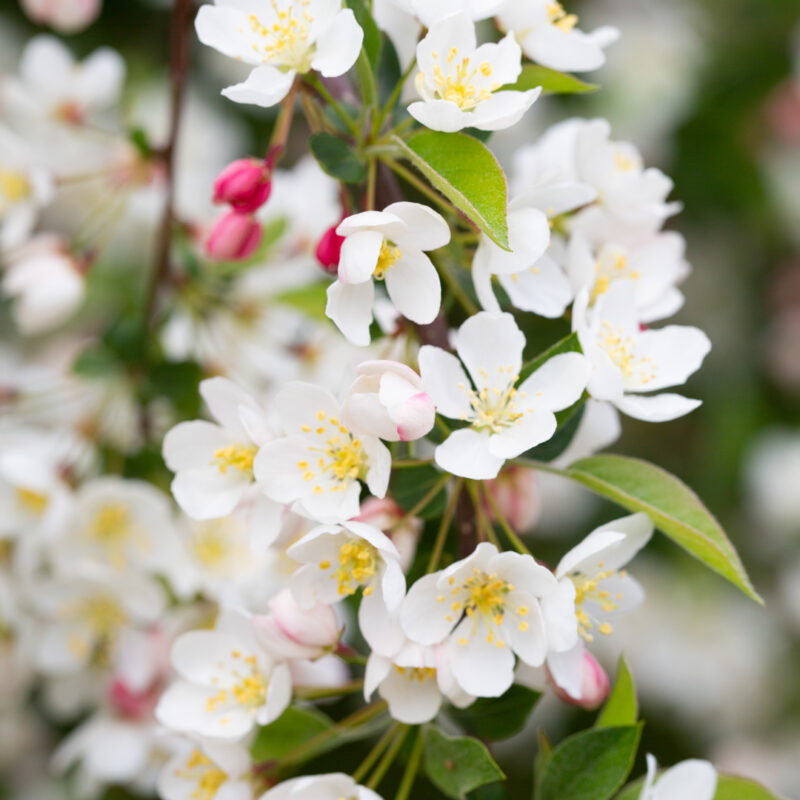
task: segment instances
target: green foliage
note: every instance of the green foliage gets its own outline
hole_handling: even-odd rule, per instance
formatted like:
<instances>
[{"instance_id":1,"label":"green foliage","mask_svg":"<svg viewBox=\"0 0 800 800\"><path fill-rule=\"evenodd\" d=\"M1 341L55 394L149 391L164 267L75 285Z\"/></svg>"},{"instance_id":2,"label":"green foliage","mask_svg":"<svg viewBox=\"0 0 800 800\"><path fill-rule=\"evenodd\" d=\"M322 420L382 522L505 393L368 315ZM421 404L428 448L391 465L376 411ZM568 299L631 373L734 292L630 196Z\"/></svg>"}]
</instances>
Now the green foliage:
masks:
<instances>
[{"instance_id":1,"label":"green foliage","mask_svg":"<svg viewBox=\"0 0 800 800\"><path fill-rule=\"evenodd\" d=\"M327 283L321 282L289 290L277 295L276 300L280 303L291 307L303 313L312 318L328 322L325 312L327 300Z\"/></svg>"},{"instance_id":2,"label":"green foliage","mask_svg":"<svg viewBox=\"0 0 800 800\"><path fill-rule=\"evenodd\" d=\"M706 508L694 492L677 478L658 467L639 459L615 455L600 455L580 460L569 467L565 474L599 494L634 512L646 512L662 532L703 563L726 578L759 603L763 602L753 587L735 549L717 521Z\"/></svg>"},{"instance_id":3,"label":"green foliage","mask_svg":"<svg viewBox=\"0 0 800 800\"><path fill-rule=\"evenodd\" d=\"M540 793L541 800L608 800L625 781L633 765L641 733L641 725L592 729L570 736L554 749L541 776Z\"/></svg>"},{"instance_id":4,"label":"green foliage","mask_svg":"<svg viewBox=\"0 0 800 800\"><path fill-rule=\"evenodd\" d=\"M636 724L638 717L638 704L634 681L623 655L618 662L615 684L595 724L595 728L601 728Z\"/></svg>"},{"instance_id":5,"label":"green foliage","mask_svg":"<svg viewBox=\"0 0 800 800\"><path fill-rule=\"evenodd\" d=\"M528 64L523 67L522 72L516 83L505 88L521 91L526 91L541 86L544 94L565 94L588 93L596 91L600 86L582 81L569 74L538 65Z\"/></svg>"},{"instance_id":6,"label":"green foliage","mask_svg":"<svg viewBox=\"0 0 800 800\"><path fill-rule=\"evenodd\" d=\"M508 190L506 178L496 158L486 146L476 139L463 133L445 133L426 131L414 135L406 143L394 136L394 141L401 149L403 154L426 176L433 186L440 191L479 228L503 249L509 250L507 219L507 200Z\"/></svg>"},{"instance_id":7,"label":"green foliage","mask_svg":"<svg viewBox=\"0 0 800 800\"><path fill-rule=\"evenodd\" d=\"M413 509L432 491L436 484L442 480L443 474L430 464L393 470L390 485L390 494L399 507L407 512ZM442 515L447 502L447 496L444 486L415 515L423 519L431 519Z\"/></svg>"},{"instance_id":8,"label":"green foliage","mask_svg":"<svg viewBox=\"0 0 800 800\"><path fill-rule=\"evenodd\" d=\"M499 740L510 737L522 729L529 715L541 696L540 693L519 685L514 685L501 698L480 698L466 709L454 710L449 715L467 732L485 740Z\"/></svg>"},{"instance_id":9,"label":"green foliage","mask_svg":"<svg viewBox=\"0 0 800 800\"><path fill-rule=\"evenodd\" d=\"M554 344L542 353L524 364L520 372L520 381L523 381L549 360L557 355L572 352L583 353L577 334L573 332Z\"/></svg>"},{"instance_id":10,"label":"green foliage","mask_svg":"<svg viewBox=\"0 0 800 800\"><path fill-rule=\"evenodd\" d=\"M468 737L449 737L433 726L426 726L423 731L425 762L425 770L430 780L447 796L456 800L466 797L466 793L483 785L503 780L505 776L492 758L485 746L476 739Z\"/></svg>"},{"instance_id":11,"label":"green foliage","mask_svg":"<svg viewBox=\"0 0 800 800\"><path fill-rule=\"evenodd\" d=\"M341 139L328 133L321 132L312 135L309 140L310 149L324 171L332 177L349 184L362 184L366 178L366 168L355 152L348 144Z\"/></svg>"},{"instance_id":12,"label":"green foliage","mask_svg":"<svg viewBox=\"0 0 800 800\"><path fill-rule=\"evenodd\" d=\"M256 763L268 762L283 757L321 733L331 728L334 723L330 718L315 709L309 708L289 707L279 718L267 726L261 727L251 747L251 753Z\"/></svg>"}]
</instances>

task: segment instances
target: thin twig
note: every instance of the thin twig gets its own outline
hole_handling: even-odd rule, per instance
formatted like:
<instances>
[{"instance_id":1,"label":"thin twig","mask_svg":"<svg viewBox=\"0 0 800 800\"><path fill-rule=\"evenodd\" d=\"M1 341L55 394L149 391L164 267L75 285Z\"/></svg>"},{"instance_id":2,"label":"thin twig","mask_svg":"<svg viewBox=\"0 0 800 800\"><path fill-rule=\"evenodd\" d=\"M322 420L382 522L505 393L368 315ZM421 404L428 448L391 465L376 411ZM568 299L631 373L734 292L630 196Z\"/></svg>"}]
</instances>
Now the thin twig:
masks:
<instances>
[{"instance_id":1,"label":"thin twig","mask_svg":"<svg viewBox=\"0 0 800 800\"><path fill-rule=\"evenodd\" d=\"M383 735L373 747L359 766L351 775L356 783L360 783L372 769L386 749L393 738L396 734L398 729L398 725L392 725Z\"/></svg>"},{"instance_id":2,"label":"thin twig","mask_svg":"<svg viewBox=\"0 0 800 800\"><path fill-rule=\"evenodd\" d=\"M415 732L415 740L402 779L395 796L395 800L407 800L409 796L415 780L419 767L423 751L423 742L422 731L418 728Z\"/></svg>"},{"instance_id":3,"label":"thin twig","mask_svg":"<svg viewBox=\"0 0 800 800\"><path fill-rule=\"evenodd\" d=\"M396 757L404 741L410 730L409 725L399 725L395 738L385 753L366 785L366 787L373 790L378 786Z\"/></svg>"},{"instance_id":4,"label":"thin twig","mask_svg":"<svg viewBox=\"0 0 800 800\"><path fill-rule=\"evenodd\" d=\"M451 523L455 512L463 484L463 478L458 478L454 487L453 492L444 513L431 555L427 566L426 573L432 573L438 568Z\"/></svg>"}]
</instances>

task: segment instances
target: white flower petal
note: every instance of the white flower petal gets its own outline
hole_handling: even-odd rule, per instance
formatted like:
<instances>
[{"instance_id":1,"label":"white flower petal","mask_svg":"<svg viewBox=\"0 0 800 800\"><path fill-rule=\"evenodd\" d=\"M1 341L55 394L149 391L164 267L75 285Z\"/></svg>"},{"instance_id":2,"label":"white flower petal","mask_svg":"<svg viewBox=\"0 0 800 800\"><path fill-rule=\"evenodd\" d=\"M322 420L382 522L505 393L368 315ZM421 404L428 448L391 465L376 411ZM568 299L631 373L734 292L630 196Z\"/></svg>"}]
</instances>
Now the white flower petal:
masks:
<instances>
[{"instance_id":1,"label":"white flower petal","mask_svg":"<svg viewBox=\"0 0 800 800\"><path fill-rule=\"evenodd\" d=\"M435 459L438 466L446 472L466 478L478 480L486 480L496 478L504 462L504 458L493 455L490 449L490 437L488 432L479 432L469 428L454 431L435 451Z\"/></svg>"}]
</instances>

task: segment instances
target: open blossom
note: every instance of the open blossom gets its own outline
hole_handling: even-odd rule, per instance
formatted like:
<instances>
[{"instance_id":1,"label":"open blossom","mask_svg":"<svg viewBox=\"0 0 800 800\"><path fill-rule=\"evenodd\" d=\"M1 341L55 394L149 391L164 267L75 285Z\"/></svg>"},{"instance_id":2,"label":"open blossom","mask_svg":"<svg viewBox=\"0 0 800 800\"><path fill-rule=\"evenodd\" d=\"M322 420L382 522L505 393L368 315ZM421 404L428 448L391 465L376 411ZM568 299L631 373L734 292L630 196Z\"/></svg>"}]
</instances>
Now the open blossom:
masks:
<instances>
[{"instance_id":1,"label":"open blossom","mask_svg":"<svg viewBox=\"0 0 800 800\"><path fill-rule=\"evenodd\" d=\"M463 690L475 696L501 696L513 682L514 654L530 665L539 666L544 662L549 642L539 601L557 589L556 579L549 570L537 564L531 556L508 552L499 553L494 545L482 542L471 555L444 570L421 578L411 588L400 610L400 622L405 633L411 640L424 645L433 645L447 641L454 677Z\"/></svg>"},{"instance_id":2,"label":"open blossom","mask_svg":"<svg viewBox=\"0 0 800 800\"><path fill-rule=\"evenodd\" d=\"M682 384L700 367L711 346L706 334L694 327L673 325L657 330L642 330L636 317L635 290L632 280L616 280L597 300L593 308L587 310L590 294L584 289L578 296L573 311L573 328L577 331L583 352L593 369L586 389L594 398L611 402L621 411L631 417L653 422L672 420L690 412L699 406L701 402L672 393L646 394Z\"/></svg>"},{"instance_id":3,"label":"open blossom","mask_svg":"<svg viewBox=\"0 0 800 800\"><path fill-rule=\"evenodd\" d=\"M259 446L264 444L271 436L262 410L254 398L226 378L213 378L201 382L200 392L215 422L195 421L180 423L168 432L163 441L163 453L167 466L176 474L171 487L175 499L187 515L195 519L212 519L227 515L236 508L253 482L253 464Z\"/></svg>"},{"instance_id":4,"label":"open blossom","mask_svg":"<svg viewBox=\"0 0 800 800\"><path fill-rule=\"evenodd\" d=\"M161 723L176 731L221 739L240 739L247 735L255 725L265 725L278 718L290 702L292 685L288 666L278 662L258 645L254 635L251 615L230 609L222 613L215 630L196 630L183 634L175 641L172 651L172 663L180 678L163 693L156 710L156 716Z\"/></svg>"},{"instance_id":5,"label":"open blossom","mask_svg":"<svg viewBox=\"0 0 800 800\"><path fill-rule=\"evenodd\" d=\"M391 464L390 452L377 437L346 426L342 420L342 408L330 392L315 385L298 382L285 384L273 403L280 417L285 436L263 444L254 461L255 475L262 490L272 500L282 503L299 502L299 511L318 521L337 521L351 518L359 514L360 481L364 480L373 496L383 497L387 490Z\"/></svg>"},{"instance_id":6,"label":"open blossom","mask_svg":"<svg viewBox=\"0 0 800 800\"><path fill-rule=\"evenodd\" d=\"M516 124L540 95L541 88L524 91L502 90L503 86L515 83L521 72L521 50L511 33L500 42L477 46L474 24L466 14L460 13L435 22L417 48L417 59L420 70L416 79L416 88L422 100L411 104L407 111L418 121L432 130L451 132L473 127L483 130L500 130Z\"/></svg>"},{"instance_id":7,"label":"open blossom","mask_svg":"<svg viewBox=\"0 0 800 800\"><path fill-rule=\"evenodd\" d=\"M316 527L288 549L287 556L304 565L291 577L291 589L301 608L310 608L316 604L331 604L354 594L361 588L362 598L359 610L359 628L374 649L391 650L398 634L388 620L396 612L405 594L405 578L398 562L399 553L389 538L374 526L352 520L338 525Z\"/></svg>"},{"instance_id":8,"label":"open blossom","mask_svg":"<svg viewBox=\"0 0 800 800\"><path fill-rule=\"evenodd\" d=\"M613 631L613 621L616 616L628 612L642 602L644 593L639 583L622 569L651 538L654 524L646 514L638 513L608 523L596 529L561 559L554 573L562 590L566 590L573 599L579 637L571 648L548 653L547 666L553 681L573 699L582 701L585 676L585 643L592 642L596 633L608 637ZM557 613L560 627L564 609L564 597L555 592L541 602L546 622ZM551 603L554 599L559 601L559 608Z\"/></svg>"},{"instance_id":9,"label":"open blossom","mask_svg":"<svg viewBox=\"0 0 800 800\"><path fill-rule=\"evenodd\" d=\"M706 761L695 759L686 760L664 771L660 776L656 777L657 763L654 756L647 754L647 777L638 800L713 800L716 793L718 780L716 771L712 764Z\"/></svg>"},{"instance_id":10,"label":"open blossom","mask_svg":"<svg viewBox=\"0 0 800 800\"><path fill-rule=\"evenodd\" d=\"M188 800L193 797L202 800L252 800L254 796L253 784L248 780L253 765L248 748L237 742L223 742L207 739L187 740L179 751L163 768L158 779L158 791L162 800Z\"/></svg>"},{"instance_id":11,"label":"open blossom","mask_svg":"<svg viewBox=\"0 0 800 800\"><path fill-rule=\"evenodd\" d=\"M466 321L456 334L456 347L459 357L469 372L469 379L456 357L437 347L425 346L420 350L419 359L423 382L439 413L452 419L466 421L470 426L453 432L435 451L435 460L441 468L453 474L475 479L494 479L507 458L515 457L552 437L556 429L555 411L569 407L579 399L586 385L588 366L580 354L570 353L554 356L518 385L525 339L511 315L480 312Z\"/></svg>"},{"instance_id":12,"label":"open blossom","mask_svg":"<svg viewBox=\"0 0 800 800\"><path fill-rule=\"evenodd\" d=\"M215 0L216 5L202 5L196 20L196 31L201 42L232 58L255 67L245 82L223 89L223 95L236 102L268 107L279 103L289 92L296 75L316 70L326 77L342 76L355 63L361 48L363 32L350 9L343 9L341 1L319 0L279 0L269 3L262 0L241 0L234 4L221 0Z\"/></svg>"},{"instance_id":13,"label":"open blossom","mask_svg":"<svg viewBox=\"0 0 800 800\"><path fill-rule=\"evenodd\" d=\"M427 324L433 321L439 311L441 300L441 286L436 269L425 252L445 246L450 240L450 229L442 216L423 204L400 202L387 206L383 211L366 211L347 218L339 224L335 233L344 237L338 267L338 280L329 287L326 313L353 344L366 345L370 342L369 326L372 320L375 292L374 281L384 281L391 302L403 316L419 324Z\"/></svg>"},{"instance_id":14,"label":"open blossom","mask_svg":"<svg viewBox=\"0 0 800 800\"><path fill-rule=\"evenodd\" d=\"M407 366L399 362L389 361L369 361L360 363L356 371L358 376L348 391L344 404L343 416L348 424L356 424L362 429L386 441L412 441L424 437L433 427L435 419L435 409L432 401L426 393L420 376Z\"/></svg>"},{"instance_id":15,"label":"open blossom","mask_svg":"<svg viewBox=\"0 0 800 800\"><path fill-rule=\"evenodd\" d=\"M616 28L605 26L587 34L577 27L579 21L577 15L567 12L558 0L527 0L523 3L516 0L507 0L498 15L498 22L502 30L513 33L526 56L538 63L556 70L581 72L597 69L605 63L603 48L614 42L620 35Z\"/></svg>"},{"instance_id":16,"label":"open blossom","mask_svg":"<svg viewBox=\"0 0 800 800\"><path fill-rule=\"evenodd\" d=\"M85 294L84 271L80 262L69 253L66 241L57 235L40 234L7 255L5 270L2 279L2 290L13 299L13 317L22 334L31 335L43 333L52 329L67 321L82 304Z\"/></svg>"},{"instance_id":17,"label":"open blossom","mask_svg":"<svg viewBox=\"0 0 800 800\"><path fill-rule=\"evenodd\" d=\"M102 0L22 0L21 4L23 9L30 19L39 24L46 24L65 34L78 32L92 23L98 15L102 7Z\"/></svg>"},{"instance_id":18,"label":"open blossom","mask_svg":"<svg viewBox=\"0 0 800 800\"><path fill-rule=\"evenodd\" d=\"M282 782L262 795L260 800L344 800L382 800L375 792L362 786L357 785L351 776L340 773L333 773L321 775L300 777Z\"/></svg>"},{"instance_id":19,"label":"open blossom","mask_svg":"<svg viewBox=\"0 0 800 800\"><path fill-rule=\"evenodd\" d=\"M365 698L369 700L375 691L387 702L390 715L399 722L415 725L431 721L438 713L445 698L458 708L467 707L476 699L462 690L455 681L450 666L447 648L439 646L423 646L406 641L394 655L387 657L374 650L370 655L365 672L364 689Z\"/></svg>"}]
</instances>

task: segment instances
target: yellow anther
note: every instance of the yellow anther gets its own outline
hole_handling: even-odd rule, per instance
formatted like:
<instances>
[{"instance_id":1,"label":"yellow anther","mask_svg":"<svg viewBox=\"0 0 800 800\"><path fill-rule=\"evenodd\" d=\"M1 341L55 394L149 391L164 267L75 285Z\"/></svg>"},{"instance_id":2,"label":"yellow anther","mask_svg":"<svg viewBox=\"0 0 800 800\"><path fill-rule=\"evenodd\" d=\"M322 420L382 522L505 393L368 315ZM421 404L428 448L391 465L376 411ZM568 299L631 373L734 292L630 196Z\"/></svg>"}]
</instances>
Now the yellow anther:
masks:
<instances>
[{"instance_id":1,"label":"yellow anther","mask_svg":"<svg viewBox=\"0 0 800 800\"><path fill-rule=\"evenodd\" d=\"M213 464L218 466L220 473L225 474L231 468L247 473L252 473L254 459L258 449L253 445L236 444L225 448L221 448L215 451Z\"/></svg>"},{"instance_id":2,"label":"yellow anther","mask_svg":"<svg viewBox=\"0 0 800 800\"><path fill-rule=\"evenodd\" d=\"M22 201L29 197L32 191L32 187L26 177L22 174L1 168L0 166L0 208L7 204L10 205Z\"/></svg>"},{"instance_id":3,"label":"yellow anther","mask_svg":"<svg viewBox=\"0 0 800 800\"><path fill-rule=\"evenodd\" d=\"M41 516L45 511L49 504L49 499L47 495L27 488L16 488L14 493L18 504L24 511L35 516Z\"/></svg>"},{"instance_id":4,"label":"yellow anther","mask_svg":"<svg viewBox=\"0 0 800 800\"><path fill-rule=\"evenodd\" d=\"M380 280L384 279L386 274L402 256L400 249L390 241L384 241L382 245L373 275L376 279Z\"/></svg>"}]
</instances>

